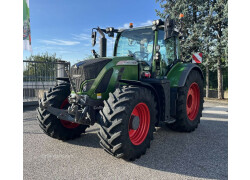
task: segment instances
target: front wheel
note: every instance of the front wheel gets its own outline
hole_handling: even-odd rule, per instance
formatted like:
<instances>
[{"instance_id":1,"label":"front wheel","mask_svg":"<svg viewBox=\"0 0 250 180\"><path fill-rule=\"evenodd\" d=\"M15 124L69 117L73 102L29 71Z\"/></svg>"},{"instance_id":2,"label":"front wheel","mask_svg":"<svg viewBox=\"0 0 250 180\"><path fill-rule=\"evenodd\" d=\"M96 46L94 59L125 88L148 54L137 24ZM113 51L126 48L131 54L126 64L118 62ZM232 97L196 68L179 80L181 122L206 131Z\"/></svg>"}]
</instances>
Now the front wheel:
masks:
<instances>
[{"instance_id":1,"label":"front wheel","mask_svg":"<svg viewBox=\"0 0 250 180\"><path fill-rule=\"evenodd\" d=\"M192 70L188 76L188 77L184 86L179 88L178 91L178 95L176 111L176 120L175 122L171 124L167 124L167 126L173 130L183 132L190 132L195 130L200 122L200 119L202 115L203 105L204 100L203 99L203 81L201 76L199 72L194 70Z\"/></svg>"},{"instance_id":2,"label":"front wheel","mask_svg":"<svg viewBox=\"0 0 250 180\"><path fill-rule=\"evenodd\" d=\"M89 126L70 122L63 120L58 119L57 117L46 110L39 107L38 106L37 113L37 119L39 123L39 125L44 132L44 133L53 138L55 138L61 140L67 140L74 139L78 137L83 133L85 132L85 129ZM48 93L46 93L43 99L41 99L39 103L42 103L42 101L48 101L50 105L51 106L55 108L66 109L67 109L69 105L67 97L69 96L70 92L70 85L67 83L62 83L64 84L57 85L52 89L50 89Z\"/></svg>"},{"instance_id":3,"label":"front wheel","mask_svg":"<svg viewBox=\"0 0 250 180\"><path fill-rule=\"evenodd\" d=\"M104 108L100 112L101 116L100 125L100 130L98 133L100 140L100 144L104 149L106 151L116 157L120 158L120 157L126 160L134 160L142 155L146 153L146 149L150 147L150 142L153 138L153 133L155 129L156 115L157 115L156 104L154 96L151 91L147 89L142 87L130 86L126 86L116 89L115 93L111 93L107 101L104 101Z\"/></svg>"}]
</instances>

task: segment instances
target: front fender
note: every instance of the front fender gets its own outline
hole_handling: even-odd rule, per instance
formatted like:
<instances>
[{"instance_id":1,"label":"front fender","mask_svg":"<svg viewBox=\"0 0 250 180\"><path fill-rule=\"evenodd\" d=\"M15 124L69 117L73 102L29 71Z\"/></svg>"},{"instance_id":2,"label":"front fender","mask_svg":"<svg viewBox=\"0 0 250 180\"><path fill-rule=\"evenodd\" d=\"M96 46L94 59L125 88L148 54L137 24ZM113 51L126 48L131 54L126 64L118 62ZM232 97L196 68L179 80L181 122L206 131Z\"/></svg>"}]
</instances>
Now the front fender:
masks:
<instances>
[{"instance_id":1,"label":"front fender","mask_svg":"<svg viewBox=\"0 0 250 180\"><path fill-rule=\"evenodd\" d=\"M191 70L197 70L200 74L201 75L203 80L204 80L204 77L201 69L198 65L190 63L186 63L180 62L178 63L172 67L170 71L169 71L167 75L167 79L170 80L170 87L180 87L184 86L187 78Z\"/></svg>"}]
</instances>

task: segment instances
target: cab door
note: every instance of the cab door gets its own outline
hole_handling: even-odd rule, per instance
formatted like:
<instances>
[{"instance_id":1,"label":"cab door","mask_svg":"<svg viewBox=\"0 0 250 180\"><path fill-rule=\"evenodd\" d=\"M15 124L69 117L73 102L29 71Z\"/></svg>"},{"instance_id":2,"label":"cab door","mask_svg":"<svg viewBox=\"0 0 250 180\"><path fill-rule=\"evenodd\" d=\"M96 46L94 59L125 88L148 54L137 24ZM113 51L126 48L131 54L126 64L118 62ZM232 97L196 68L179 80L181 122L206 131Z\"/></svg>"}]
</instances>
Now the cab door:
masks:
<instances>
[{"instance_id":1,"label":"cab door","mask_svg":"<svg viewBox=\"0 0 250 180\"><path fill-rule=\"evenodd\" d=\"M164 30L160 30L162 29L158 30L158 39L157 43L160 47L160 49L159 51L161 55L161 76L166 76L167 71L168 67L169 66L173 63L175 59L179 59L179 45L178 38L176 37L172 37L166 40L164 40Z\"/></svg>"}]
</instances>

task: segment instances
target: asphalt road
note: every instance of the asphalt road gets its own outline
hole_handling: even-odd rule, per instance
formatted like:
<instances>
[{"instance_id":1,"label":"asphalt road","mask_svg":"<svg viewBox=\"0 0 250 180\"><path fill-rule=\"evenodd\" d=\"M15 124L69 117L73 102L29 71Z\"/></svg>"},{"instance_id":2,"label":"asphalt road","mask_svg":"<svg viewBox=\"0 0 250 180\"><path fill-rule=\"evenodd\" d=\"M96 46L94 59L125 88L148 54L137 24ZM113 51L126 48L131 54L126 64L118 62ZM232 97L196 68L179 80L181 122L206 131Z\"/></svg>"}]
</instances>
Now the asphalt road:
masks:
<instances>
[{"instance_id":1,"label":"asphalt road","mask_svg":"<svg viewBox=\"0 0 250 180\"><path fill-rule=\"evenodd\" d=\"M154 139L151 144L151 148L147 150L146 154L139 159L133 162L128 162L121 159L117 159L105 152L99 145L99 140L97 134L98 124L88 129L86 134L82 134L81 138L65 142L51 138L44 134L38 125L36 118L36 113L34 108L24 108L23 119L23 167L24 179L37 179L68 179L130 179L227 179L228 165L228 109L227 104L223 104L210 102L205 102L205 107L203 113L203 118L197 130L191 133L181 133L175 132L167 128L158 128L154 135Z\"/></svg>"}]
</instances>

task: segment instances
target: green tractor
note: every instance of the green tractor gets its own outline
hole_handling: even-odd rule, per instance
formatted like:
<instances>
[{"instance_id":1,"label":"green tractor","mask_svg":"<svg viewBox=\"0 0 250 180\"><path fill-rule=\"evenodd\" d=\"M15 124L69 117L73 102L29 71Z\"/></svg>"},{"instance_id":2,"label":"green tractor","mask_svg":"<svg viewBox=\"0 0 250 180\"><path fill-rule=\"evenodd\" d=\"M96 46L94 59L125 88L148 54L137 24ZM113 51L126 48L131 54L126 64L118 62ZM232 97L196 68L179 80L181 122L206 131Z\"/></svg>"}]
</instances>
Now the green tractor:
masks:
<instances>
[{"instance_id":1,"label":"green tractor","mask_svg":"<svg viewBox=\"0 0 250 180\"><path fill-rule=\"evenodd\" d=\"M92 28L92 46L96 44L97 33L100 33L100 50L99 55L93 50L93 54L95 58L79 62L75 64L67 71L69 77L61 78L56 78L61 81L53 88L49 90L39 102L38 113L37 118L42 129L46 134L56 139L65 140L73 139L80 136L91 125L97 123L101 126L98 135L100 139L100 144L106 152L118 158L122 158L126 160L134 160L144 154L149 147L156 127L166 125L173 130L183 132L190 132L195 130L199 124L203 108L203 84L204 78L200 67L195 64L185 62L180 60L180 50L179 46L180 36L180 32L176 28L174 21L168 18L164 21L160 20L153 21L153 25L143 27L133 28L131 24L129 29L117 29L110 27L105 29L97 28ZM113 57L106 57L107 45L107 41L105 34L112 38L116 32L116 38L114 48Z\"/></svg>"}]
</instances>

